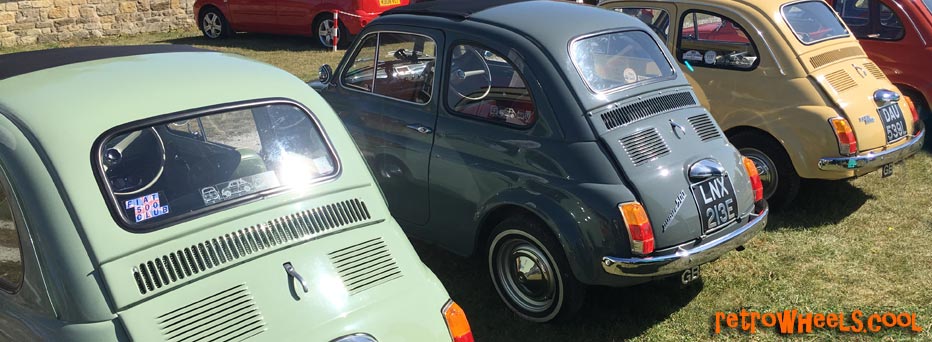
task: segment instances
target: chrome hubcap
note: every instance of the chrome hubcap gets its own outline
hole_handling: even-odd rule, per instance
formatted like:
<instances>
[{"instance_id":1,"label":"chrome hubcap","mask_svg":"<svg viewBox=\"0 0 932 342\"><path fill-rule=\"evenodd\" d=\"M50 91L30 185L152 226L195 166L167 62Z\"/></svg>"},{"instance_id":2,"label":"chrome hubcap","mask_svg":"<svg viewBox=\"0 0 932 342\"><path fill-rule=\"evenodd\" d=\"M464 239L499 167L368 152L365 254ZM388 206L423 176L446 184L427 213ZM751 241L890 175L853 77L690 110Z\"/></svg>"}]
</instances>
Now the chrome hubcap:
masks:
<instances>
[{"instance_id":1,"label":"chrome hubcap","mask_svg":"<svg viewBox=\"0 0 932 342\"><path fill-rule=\"evenodd\" d=\"M765 154L763 152L753 148L743 148L739 150L743 155L755 163L763 188L763 194L765 199L769 199L775 192L779 181L778 176L774 162Z\"/></svg>"},{"instance_id":2,"label":"chrome hubcap","mask_svg":"<svg viewBox=\"0 0 932 342\"><path fill-rule=\"evenodd\" d=\"M332 19L328 19L321 21L318 27L318 36L322 44L327 47L332 47L333 38L334 32L334 23Z\"/></svg>"},{"instance_id":3,"label":"chrome hubcap","mask_svg":"<svg viewBox=\"0 0 932 342\"><path fill-rule=\"evenodd\" d=\"M556 291L556 283L552 267L544 252L536 246L527 241L514 239L503 243L497 254L498 271L496 276L507 294L518 305L525 310L533 312L542 312L550 308L553 304Z\"/></svg>"},{"instance_id":4,"label":"chrome hubcap","mask_svg":"<svg viewBox=\"0 0 932 342\"><path fill-rule=\"evenodd\" d=\"M220 17L215 13L212 12L205 15L202 21L202 25L204 33L210 38L216 38L220 36L222 32L222 25Z\"/></svg>"}]
</instances>

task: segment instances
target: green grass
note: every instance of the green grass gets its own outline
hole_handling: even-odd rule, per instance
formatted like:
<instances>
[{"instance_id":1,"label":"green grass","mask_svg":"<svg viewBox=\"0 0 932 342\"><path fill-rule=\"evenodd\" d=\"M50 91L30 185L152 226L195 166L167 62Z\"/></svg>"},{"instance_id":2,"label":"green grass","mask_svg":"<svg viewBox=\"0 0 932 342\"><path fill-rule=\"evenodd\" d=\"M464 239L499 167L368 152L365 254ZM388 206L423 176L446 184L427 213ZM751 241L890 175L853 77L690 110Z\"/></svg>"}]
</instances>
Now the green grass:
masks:
<instances>
[{"instance_id":1,"label":"green grass","mask_svg":"<svg viewBox=\"0 0 932 342\"><path fill-rule=\"evenodd\" d=\"M932 157L927 150L899 165L892 177L883 179L876 173L849 181L825 182L805 182L796 203L783 212L772 214L769 226L741 252L734 252L703 268L704 281L684 290L668 282L655 282L628 288L590 288L586 303L577 318L565 323L540 325L522 321L504 307L492 287L482 259L462 260L449 253L421 243L415 244L423 260L445 284L451 295L468 313L477 341L649 341L830 339L873 340L932 340L932 207ZM717 311L738 311L742 308L764 311L791 309L814 312L887 311L915 311L925 331L917 336L897 330L867 335L845 335L827 330L809 335L784 337L769 329L754 335L732 332L717 336L711 335L713 314ZM208 41L195 32L172 33L80 41L68 45L100 45L161 43L186 44L240 54L278 66L308 80L316 76L316 69L323 63L337 64L342 54L317 49L310 38L249 34L240 34L234 39L218 42ZM44 45L4 50L0 53L55 47Z\"/></svg>"}]
</instances>

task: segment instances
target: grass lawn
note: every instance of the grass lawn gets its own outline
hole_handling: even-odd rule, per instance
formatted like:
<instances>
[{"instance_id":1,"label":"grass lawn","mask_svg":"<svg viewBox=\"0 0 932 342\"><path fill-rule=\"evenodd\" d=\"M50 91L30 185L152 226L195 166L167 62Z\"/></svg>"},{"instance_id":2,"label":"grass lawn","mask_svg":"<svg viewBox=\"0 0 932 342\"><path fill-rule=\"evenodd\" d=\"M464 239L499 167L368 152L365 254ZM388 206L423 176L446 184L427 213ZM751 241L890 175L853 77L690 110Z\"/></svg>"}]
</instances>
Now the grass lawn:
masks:
<instances>
[{"instance_id":1,"label":"grass lawn","mask_svg":"<svg viewBox=\"0 0 932 342\"><path fill-rule=\"evenodd\" d=\"M717 311L736 312L743 308L761 311L780 311L793 308L808 312L849 312L859 309L867 313L886 311L915 311L924 332L917 335L898 330L856 335L824 330L789 339L914 340L932 340L932 222L932 154L927 150L897 166L893 177L881 179L879 172L851 181L825 182L805 182L796 203L785 211L772 215L769 226L741 252L731 253L703 268L704 281L684 290L669 282L656 282L628 288L590 288L587 302L578 317L567 323L541 325L521 321L501 303L488 278L483 259L462 260L449 253L421 243L415 244L423 260L445 284L451 295L466 310L478 341L606 341L783 340L788 338L768 329L753 335L729 331L721 335L712 335L713 314ZM311 38L250 34L241 34L233 39L217 42L208 41L193 31L80 41L67 45L99 45L163 43L186 44L240 54L278 66L306 80L316 77L318 67L325 62L336 66L342 54L316 49ZM46 45L0 50L0 53L55 47Z\"/></svg>"}]
</instances>

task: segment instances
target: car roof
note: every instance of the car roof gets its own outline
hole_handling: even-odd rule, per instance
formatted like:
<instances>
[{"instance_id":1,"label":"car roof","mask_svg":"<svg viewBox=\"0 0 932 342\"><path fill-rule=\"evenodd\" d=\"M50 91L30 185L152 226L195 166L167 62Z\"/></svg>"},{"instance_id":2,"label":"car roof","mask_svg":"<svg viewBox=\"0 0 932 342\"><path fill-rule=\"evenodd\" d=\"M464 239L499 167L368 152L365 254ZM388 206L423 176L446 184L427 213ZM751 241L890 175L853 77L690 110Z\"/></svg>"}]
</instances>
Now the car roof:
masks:
<instances>
[{"instance_id":1,"label":"car roof","mask_svg":"<svg viewBox=\"0 0 932 342\"><path fill-rule=\"evenodd\" d=\"M0 55L0 80L50 68L71 64L110 58L157 53L180 52L207 51L190 46L182 45L141 45L137 46L98 46L63 48L6 54Z\"/></svg>"},{"instance_id":2,"label":"car roof","mask_svg":"<svg viewBox=\"0 0 932 342\"><path fill-rule=\"evenodd\" d=\"M455 0L435 0L431 1L424 1L406 6L396 7L384 12L382 16L398 14L406 14L429 15L458 18L463 19L470 17L472 14L494 7L517 2L527 1L529 0L473 0L469 1Z\"/></svg>"}]
</instances>

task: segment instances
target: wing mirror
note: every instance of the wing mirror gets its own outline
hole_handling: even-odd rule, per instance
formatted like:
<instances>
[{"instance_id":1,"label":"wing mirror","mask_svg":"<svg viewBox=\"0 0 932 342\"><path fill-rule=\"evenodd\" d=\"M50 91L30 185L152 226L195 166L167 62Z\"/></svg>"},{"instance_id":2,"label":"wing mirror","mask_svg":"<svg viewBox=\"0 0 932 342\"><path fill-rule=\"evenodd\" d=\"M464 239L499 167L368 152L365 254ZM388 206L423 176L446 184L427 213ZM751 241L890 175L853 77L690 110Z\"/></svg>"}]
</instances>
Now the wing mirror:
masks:
<instances>
[{"instance_id":1,"label":"wing mirror","mask_svg":"<svg viewBox=\"0 0 932 342\"><path fill-rule=\"evenodd\" d=\"M328 84L331 80L333 75L333 71L332 67L328 64L325 64L320 67L319 72L319 81L324 84Z\"/></svg>"}]
</instances>

